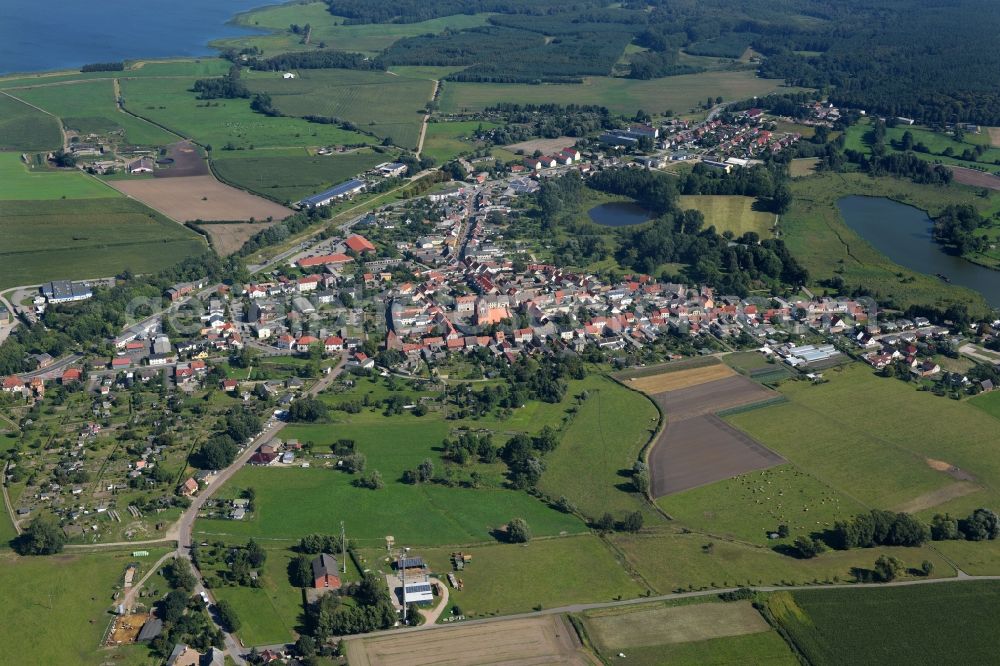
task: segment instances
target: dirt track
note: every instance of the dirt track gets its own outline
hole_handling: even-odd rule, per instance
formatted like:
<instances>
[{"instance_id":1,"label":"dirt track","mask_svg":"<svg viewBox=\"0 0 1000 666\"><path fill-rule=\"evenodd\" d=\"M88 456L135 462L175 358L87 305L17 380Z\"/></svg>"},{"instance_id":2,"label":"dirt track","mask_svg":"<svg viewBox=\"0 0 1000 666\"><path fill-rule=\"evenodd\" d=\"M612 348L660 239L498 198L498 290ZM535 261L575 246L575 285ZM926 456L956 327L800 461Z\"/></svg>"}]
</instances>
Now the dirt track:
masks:
<instances>
[{"instance_id":1,"label":"dirt track","mask_svg":"<svg viewBox=\"0 0 1000 666\"><path fill-rule=\"evenodd\" d=\"M211 221L248 220L252 217L258 220L263 220L270 216L279 221L292 214L291 210L275 203L221 183L210 175L197 176L107 181L109 185L179 222L193 221L198 219Z\"/></svg>"},{"instance_id":2,"label":"dirt track","mask_svg":"<svg viewBox=\"0 0 1000 666\"><path fill-rule=\"evenodd\" d=\"M572 628L563 616L546 616L472 625L457 625L425 632L417 632L366 639L360 638L347 641L348 662L354 666L471 666L480 664L537 666L555 664L578 666L591 665L598 663L583 650Z\"/></svg>"}]
</instances>

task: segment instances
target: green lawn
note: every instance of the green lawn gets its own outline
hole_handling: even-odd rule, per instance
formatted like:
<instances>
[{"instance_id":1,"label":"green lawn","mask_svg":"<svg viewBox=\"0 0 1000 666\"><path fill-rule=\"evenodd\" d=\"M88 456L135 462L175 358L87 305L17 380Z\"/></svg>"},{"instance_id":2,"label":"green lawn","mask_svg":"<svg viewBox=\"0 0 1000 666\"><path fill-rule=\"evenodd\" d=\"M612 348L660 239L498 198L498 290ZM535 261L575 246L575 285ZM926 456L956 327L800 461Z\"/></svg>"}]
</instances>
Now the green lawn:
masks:
<instances>
[{"instance_id":1,"label":"green lawn","mask_svg":"<svg viewBox=\"0 0 1000 666\"><path fill-rule=\"evenodd\" d=\"M550 539L536 539L526 545L496 545L472 547L462 550L473 555L471 563L455 575L464 582L464 590L449 589L449 603L459 605L466 617L510 614L529 611L537 607L550 608L579 603L610 601L616 598L634 598L645 590L628 576L612 552L597 536L587 535ZM421 549L415 553L424 557L433 571L443 576L452 569L450 562L451 549Z\"/></svg>"},{"instance_id":2,"label":"green lawn","mask_svg":"<svg viewBox=\"0 0 1000 666\"><path fill-rule=\"evenodd\" d=\"M334 125L310 123L299 118L271 117L252 112L249 99L199 100L190 89L194 82L194 78L166 79L137 79L122 80L121 88L127 110L158 123L178 133L221 152L228 144L234 148L248 148L291 147L370 143L372 138L353 132L345 131Z\"/></svg>"},{"instance_id":3,"label":"green lawn","mask_svg":"<svg viewBox=\"0 0 1000 666\"><path fill-rule=\"evenodd\" d=\"M564 495L574 502L583 513L597 518L607 511L616 515L642 507L643 501L638 494L630 492L630 480L621 473L628 472L658 425L659 414L652 402L643 394L630 390L603 376L590 375L582 386L574 387L574 396L586 391L589 396L579 405L577 413L563 435L560 445L546 459L546 470L539 485L542 491L555 498Z\"/></svg>"},{"instance_id":4,"label":"green lawn","mask_svg":"<svg viewBox=\"0 0 1000 666\"><path fill-rule=\"evenodd\" d=\"M945 663L980 664L996 661L994 630L1000 620L1000 582L982 581L895 588L794 592L790 601L786 598L768 601L782 626L811 664L941 664Z\"/></svg>"},{"instance_id":5,"label":"green lawn","mask_svg":"<svg viewBox=\"0 0 1000 666\"><path fill-rule=\"evenodd\" d=\"M1000 419L1000 392L996 391L988 393L982 394L970 400L968 404L972 405L998 419Z\"/></svg>"},{"instance_id":6,"label":"green lawn","mask_svg":"<svg viewBox=\"0 0 1000 666\"><path fill-rule=\"evenodd\" d=\"M932 469L927 459L945 461L973 475L985 489L945 503L921 502L920 511L945 508L958 513L1000 500L994 489L1000 481L1000 456L995 447L998 420L966 403L916 391L914 386L898 380L877 377L869 367L857 363L842 370L825 372L828 383L816 385L806 382L785 382L779 389L789 402L732 416L728 420L785 457L798 468L836 491L832 498L850 497L872 508L896 509L956 483L949 474Z\"/></svg>"},{"instance_id":7,"label":"green lawn","mask_svg":"<svg viewBox=\"0 0 1000 666\"><path fill-rule=\"evenodd\" d=\"M121 196L117 191L98 180L80 171L72 170L29 171L18 153L0 153L0 201L33 201L44 200L114 198Z\"/></svg>"},{"instance_id":8,"label":"green lawn","mask_svg":"<svg viewBox=\"0 0 1000 666\"><path fill-rule=\"evenodd\" d=\"M555 103L564 104L592 104L605 106L615 113L634 114L639 108L651 113L661 113L667 109L682 114L703 103L708 96L720 96L728 101L763 95L781 89L781 81L757 78L752 71L707 72L645 81L606 77L587 77L583 84L546 84L540 85L445 82L440 100L442 111L448 113L481 110L500 101L527 104Z\"/></svg>"},{"instance_id":9,"label":"green lawn","mask_svg":"<svg viewBox=\"0 0 1000 666\"><path fill-rule=\"evenodd\" d=\"M310 155L303 149L295 149L295 155L272 153L286 153L286 150L218 151L212 167L220 178L227 182L277 200L293 202L356 176L379 163L391 160L392 154L380 154L366 149L343 155Z\"/></svg>"},{"instance_id":10,"label":"green lawn","mask_svg":"<svg viewBox=\"0 0 1000 666\"><path fill-rule=\"evenodd\" d=\"M152 124L145 122L118 110L115 100L113 80L102 79L58 86L44 86L15 90L10 93L59 117L66 128L75 130L85 136L90 133L106 135L124 132L124 139L130 143L142 145L164 145L177 141L177 137Z\"/></svg>"},{"instance_id":11,"label":"green lawn","mask_svg":"<svg viewBox=\"0 0 1000 666\"><path fill-rule=\"evenodd\" d=\"M747 232L755 232L762 238L768 238L773 235L771 231L776 219L775 214L754 209L755 198L733 195L682 195L679 199L679 208L699 210L704 216L705 227L714 226L719 234L730 230L737 238Z\"/></svg>"},{"instance_id":12,"label":"green lawn","mask_svg":"<svg viewBox=\"0 0 1000 666\"><path fill-rule=\"evenodd\" d=\"M38 151L55 149L61 146L62 138L58 122L55 118L4 94L0 94L0 150L13 151Z\"/></svg>"},{"instance_id":13,"label":"green lawn","mask_svg":"<svg viewBox=\"0 0 1000 666\"><path fill-rule=\"evenodd\" d=\"M103 277L117 274L126 268L140 273L151 273L175 264L182 258L207 252L205 242L194 233L129 198L105 199L76 199L41 201L0 201L0 287L34 284L54 279L77 279ZM110 192L109 188L80 174L56 174L54 176L78 176Z\"/></svg>"},{"instance_id":14,"label":"green lawn","mask_svg":"<svg viewBox=\"0 0 1000 666\"><path fill-rule=\"evenodd\" d=\"M781 217L782 237L791 252L809 271L813 283L839 275L849 287L862 285L878 296L881 302L889 301L902 309L913 303L946 307L950 303L962 303L975 312L985 312L988 307L979 292L942 282L939 278L913 271L893 263L861 238L845 224L836 205L836 200L849 195L883 196L927 210L933 215L948 205L967 203L979 209L988 209L994 205L991 201L975 196L975 190L960 185L928 186L890 177L872 178L863 174L824 174L791 181L793 202L788 212ZM822 287L817 287L817 293L822 293Z\"/></svg>"},{"instance_id":15,"label":"green lawn","mask_svg":"<svg viewBox=\"0 0 1000 666\"><path fill-rule=\"evenodd\" d=\"M110 611L115 603L111 595L120 587L125 567L134 560L128 552L103 552L96 554L21 558L9 553L0 557L0 586L4 591L5 604L11 610L0 628L0 636L10 654L19 654L19 663L56 664L100 664L106 662L109 653L98 650L98 645L112 617ZM59 626L59 640L39 640L40 631ZM151 563L163 554L163 550L151 550L148 557L139 559L139 563Z\"/></svg>"},{"instance_id":16,"label":"green lawn","mask_svg":"<svg viewBox=\"0 0 1000 666\"><path fill-rule=\"evenodd\" d=\"M301 4L292 3L258 9L238 15L235 21L241 25L257 28L269 28L276 32L269 35L232 38L215 42L216 46L258 46L268 55L287 52L315 49L323 42L327 47L375 56L400 38L440 32L448 28L456 30L484 25L489 14L459 15L439 18L413 23L399 23L343 25L344 19L330 13L326 4L321 2L306 2ZM313 30L310 45L302 44L302 37L289 31L290 24L310 24Z\"/></svg>"},{"instance_id":17,"label":"green lawn","mask_svg":"<svg viewBox=\"0 0 1000 666\"><path fill-rule=\"evenodd\" d=\"M402 484L375 455L369 454L368 470L380 468L387 484L382 490L369 490L351 486L351 475L330 469L315 468L301 469L246 468L235 475L230 485L237 488L252 487L257 491L257 517L245 522L218 520L200 520L195 527L199 533L244 538L252 536L267 539L296 539L309 533L337 531L343 519L350 539L359 546L376 547L383 544L385 535L395 535L397 543L417 546L471 543L492 540L491 531L500 528L515 516L526 519L536 535L583 532L586 527L574 517L559 512L523 492L507 490L476 490L432 484L413 486Z\"/></svg>"},{"instance_id":18,"label":"green lawn","mask_svg":"<svg viewBox=\"0 0 1000 666\"><path fill-rule=\"evenodd\" d=\"M440 165L462 154L471 152L482 144L471 138L478 128L489 129L497 127L497 123L483 123L476 121L460 121L458 122L433 122L428 124L423 149L422 156L434 158Z\"/></svg>"},{"instance_id":19,"label":"green lawn","mask_svg":"<svg viewBox=\"0 0 1000 666\"><path fill-rule=\"evenodd\" d=\"M276 108L286 115L300 117L315 116L336 118L352 122L363 131L373 133L381 139L391 139L394 144L414 150L418 141L424 103L429 102L434 86L429 80L402 77L384 72L337 69L321 70L301 70L293 80L282 79L282 72L260 72L246 78L251 91L269 93Z\"/></svg>"}]
</instances>

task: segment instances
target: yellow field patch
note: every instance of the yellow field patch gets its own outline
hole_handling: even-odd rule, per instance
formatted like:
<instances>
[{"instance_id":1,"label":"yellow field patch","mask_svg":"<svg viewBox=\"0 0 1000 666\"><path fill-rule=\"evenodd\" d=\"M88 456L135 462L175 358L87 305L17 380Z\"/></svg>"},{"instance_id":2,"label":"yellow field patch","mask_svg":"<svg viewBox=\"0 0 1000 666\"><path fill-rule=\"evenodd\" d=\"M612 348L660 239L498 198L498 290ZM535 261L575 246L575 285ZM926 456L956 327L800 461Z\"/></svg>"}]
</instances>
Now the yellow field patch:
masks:
<instances>
[{"instance_id":1,"label":"yellow field patch","mask_svg":"<svg viewBox=\"0 0 1000 666\"><path fill-rule=\"evenodd\" d=\"M661 605L630 607L626 609L616 609L612 612L598 611L587 614L585 621L590 635L599 646L606 650L611 650L697 641L724 637L766 632L771 628L748 600L731 603L707 603L670 607Z\"/></svg>"},{"instance_id":2,"label":"yellow field patch","mask_svg":"<svg viewBox=\"0 0 1000 666\"><path fill-rule=\"evenodd\" d=\"M1000 127L988 127L990 128L985 128L987 131L990 139L990 143L995 147L1000 147Z\"/></svg>"},{"instance_id":3,"label":"yellow field patch","mask_svg":"<svg viewBox=\"0 0 1000 666\"><path fill-rule=\"evenodd\" d=\"M670 372L626 380L626 385L651 395L682 389L729 377L737 373L723 363L709 366Z\"/></svg>"},{"instance_id":4,"label":"yellow field patch","mask_svg":"<svg viewBox=\"0 0 1000 666\"><path fill-rule=\"evenodd\" d=\"M548 616L526 619L504 620L472 625L460 625L428 631L414 632L369 639L354 639L347 642L347 657L351 666L427 666L436 665L461 666L481 664L516 664L529 665L558 664L577 666L593 665L598 663L583 650L572 628L562 616Z\"/></svg>"},{"instance_id":5,"label":"yellow field patch","mask_svg":"<svg viewBox=\"0 0 1000 666\"><path fill-rule=\"evenodd\" d=\"M749 231L755 232L763 238L771 237L775 218L775 214L754 209L755 198L737 195L683 195L679 197L680 209L694 209L700 211L705 219L705 227L714 226L719 234L729 230L738 237Z\"/></svg>"}]
</instances>

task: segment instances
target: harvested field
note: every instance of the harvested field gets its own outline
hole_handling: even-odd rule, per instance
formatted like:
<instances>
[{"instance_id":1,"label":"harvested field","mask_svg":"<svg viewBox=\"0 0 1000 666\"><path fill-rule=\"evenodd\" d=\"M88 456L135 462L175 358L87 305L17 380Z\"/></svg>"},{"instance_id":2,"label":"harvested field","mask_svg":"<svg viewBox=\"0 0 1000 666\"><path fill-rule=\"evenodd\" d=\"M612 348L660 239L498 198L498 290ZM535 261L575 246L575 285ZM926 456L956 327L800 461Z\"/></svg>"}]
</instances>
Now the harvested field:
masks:
<instances>
[{"instance_id":1,"label":"harvested field","mask_svg":"<svg viewBox=\"0 0 1000 666\"><path fill-rule=\"evenodd\" d=\"M171 160L168 165L158 164L167 168L159 168L154 171L154 177L161 178L171 178L210 175L207 162L202 156L196 146L191 141L183 141L167 146L166 160Z\"/></svg>"},{"instance_id":2,"label":"harvested field","mask_svg":"<svg viewBox=\"0 0 1000 666\"><path fill-rule=\"evenodd\" d=\"M1000 147L1000 127L990 127L986 128L983 128L987 130L990 140L991 145L995 147Z\"/></svg>"},{"instance_id":3,"label":"harvested field","mask_svg":"<svg viewBox=\"0 0 1000 666\"><path fill-rule=\"evenodd\" d=\"M484 664L503 665L529 665L556 664L587 665L600 663L582 649L574 630L562 616L547 616L527 619L490 621L482 624L466 625L366 639L355 639L347 641L347 659L352 666L405 666L440 665L455 666Z\"/></svg>"},{"instance_id":4,"label":"harvested field","mask_svg":"<svg viewBox=\"0 0 1000 666\"><path fill-rule=\"evenodd\" d=\"M655 399L661 405L670 421L675 421L696 416L715 413L724 410L764 401L775 397L776 393L745 377L730 372L730 377L714 380L656 395Z\"/></svg>"},{"instance_id":5,"label":"harvested field","mask_svg":"<svg viewBox=\"0 0 1000 666\"><path fill-rule=\"evenodd\" d=\"M989 173L985 173L974 169L952 166L948 167L954 175L954 180L959 183L975 187L981 187L994 190L1000 190L1000 176Z\"/></svg>"},{"instance_id":6,"label":"harvested field","mask_svg":"<svg viewBox=\"0 0 1000 666\"><path fill-rule=\"evenodd\" d=\"M631 379L627 380L627 385L638 390L651 395L684 389L735 375L734 371L726 365L718 364L705 367L690 369Z\"/></svg>"},{"instance_id":7,"label":"harvested field","mask_svg":"<svg viewBox=\"0 0 1000 666\"><path fill-rule=\"evenodd\" d=\"M714 415L707 414L676 421L670 421L651 451L649 459L652 481L651 494L656 498L734 477L753 470L769 468L783 463L784 459L745 434L732 427Z\"/></svg>"},{"instance_id":8,"label":"harvested field","mask_svg":"<svg viewBox=\"0 0 1000 666\"><path fill-rule=\"evenodd\" d=\"M544 154L550 154L559 152L560 150L574 146L578 139L571 137L560 137L552 139L535 139L521 142L504 147L511 152L522 150L525 156L531 157L537 149Z\"/></svg>"},{"instance_id":9,"label":"harvested field","mask_svg":"<svg viewBox=\"0 0 1000 666\"><path fill-rule=\"evenodd\" d=\"M748 600L734 603L703 603L679 606L645 605L587 613L585 621L590 636L603 651L616 651L628 648L698 641L716 638L765 632L769 630L769 626L760 614L754 609Z\"/></svg>"},{"instance_id":10,"label":"harvested field","mask_svg":"<svg viewBox=\"0 0 1000 666\"><path fill-rule=\"evenodd\" d=\"M979 485L966 481L958 481L947 486L925 493L894 508L894 511L909 513L916 513L939 506L949 501L983 490Z\"/></svg>"},{"instance_id":11,"label":"harvested field","mask_svg":"<svg viewBox=\"0 0 1000 666\"><path fill-rule=\"evenodd\" d=\"M677 372L688 369L704 367L720 363L719 359L713 356L702 356L682 359L643 367L630 368L614 374L619 381L623 381L634 378L645 377L672 372Z\"/></svg>"},{"instance_id":12,"label":"harvested field","mask_svg":"<svg viewBox=\"0 0 1000 666\"><path fill-rule=\"evenodd\" d=\"M211 175L133 180L106 181L121 192L142 202L179 222L199 220L224 221L274 218L280 220L292 214L291 210L275 203L221 183Z\"/></svg>"},{"instance_id":13,"label":"harvested field","mask_svg":"<svg viewBox=\"0 0 1000 666\"><path fill-rule=\"evenodd\" d=\"M198 229L204 232L209 238L211 247L222 257L229 256L237 251L255 234L271 226L277 222L258 222L256 223L210 224L197 225Z\"/></svg>"}]
</instances>

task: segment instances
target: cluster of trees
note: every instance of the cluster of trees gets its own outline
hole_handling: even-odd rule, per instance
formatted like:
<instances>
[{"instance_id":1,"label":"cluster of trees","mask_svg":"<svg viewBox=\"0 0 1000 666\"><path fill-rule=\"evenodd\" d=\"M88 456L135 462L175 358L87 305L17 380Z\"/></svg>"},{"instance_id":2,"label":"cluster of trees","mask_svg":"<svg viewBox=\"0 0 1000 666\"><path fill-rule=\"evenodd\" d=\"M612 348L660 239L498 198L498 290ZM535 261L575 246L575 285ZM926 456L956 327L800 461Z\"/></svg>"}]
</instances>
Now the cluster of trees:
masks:
<instances>
[{"instance_id":1,"label":"cluster of trees","mask_svg":"<svg viewBox=\"0 0 1000 666\"><path fill-rule=\"evenodd\" d=\"M934 165L912 153L889 153L880 155L874 154L870 156L847 148L843 153L847 160L857 165L862 170L874 176L880 176L891 175L909 179L916 183L923 184L949 184L954 179L951 171L942 165Z\"/></svg>"},{"instance_id":2,"label":"cluster of trees","mask_svg":"<svg viewBox=\"0 0 1000 666\"><path fill-rule=\"evenodd\" d=\"M616 521L611 513L606 512L593 523L593 527L602 532L621 531L634 533L638 532L642 529L644 522L644 518L641 511L637 510L625 514L622 519Z\"/></svg>"},{"instance_id":3,"label":"cluster of trees","mask_svg":"<svg viewBox=\"0 0 1000 666\"><path fill-rule=\"evenodd\" d=\"M328 413L328 408L326 403L311 396L306 396L292 402L288 411L288 416L289 420L299 422L315 422L325 420Z\"/></svg>"},{"instance_id":4,"label":"cluster of trees","mask_svg":"<svg viewBox=\"0 0 1000 666\"><path fill-rule=\"evenodd\" d=\"M61 552L66 542L66 535L56 521L48 517L42 516L36 516L22 532L12 543L15 550L22 555L49 555Z\"/></svg>"},{"instance_id":5,"label":"cluster of trees","mask_svg":"<svg viewBox=\"0 0 1000 666\"><path fill-rule=\"evenodd\" d=\"M856 548L867 548L881 545L890 546L920 546L932 537L927 525L907 513L895 513L888 511L874 509L867 513L856 515L851 519L835 523L826 540L833 548L841 550Z\"/></svg>"},{"instance_id":6,"label":"cluster of trees","mask_svg":"<svg viewBox=\"0 0 1000 666\"><path fill-rule=\"evenodd\" d=\"M92 72L115 71L124 71L125 67L125 63L121 61L116 62L105 62L85 64L79 69L83 73Z\"/></svg>"},{"instance_id":7,"label":"cluster of trees","mask_svg":"<svg viewBox=\"0 0 1000 666\"><path fill-rule=\"evenodd\" d=\"M971 541L996 540L1000 535L1000 518L994 511L980 507L963 519L956 519L947 514L937 514L933 517L930 529L931 538L936 541L965 539Z\"/></svg>"},{"instance_id":8,"label":"cluster of trees","mask_svg":"<svg viewBox=\"0 0 1000 666\"><path fill-rule=\"evenodd\" d=\"M444 439L442 443L444 457L458 464L465 464L475 457L484 464L490 464L496 461L498 450L494 445L491 433L477 433L469 431L463 431L457 437Z\"/></svg>"},{"instance_id":9,"label":"cluster of trees","mask_svg":"<svg viewBox=\"0 0 1000 666\"><path fill-rule=\"evenodd\" d=\"M321 643L334 636L368 632L393 627L397 620L397 615L391 600L390 593L382 577L373 572L366 572L358 585L342 588L341 592L352 597L353 604L342 603L340 594L324 594L315 602L307 606L305 617L307 632L317 641Z\"/></svg>"},{"instance_id":10,"label":"cluster of trees","mask_svg":"<svg viewBox=\"0 0 1000 666\"><path fill-rule=\"evenodd\" d=\"M587 180L587 186L600 191L632 198L640 205L658 215L663 214L676 209L678 192L669 178L659 173L641 169L612 169L596 173ZM572 178L561 179L572 181Z\"/></svg>"},{"instance_id":11,"label":"cluster of trees","mask_svg":"<svg viewBox=\"0 0 1000 666\"><path fill-rule=\"evenodd\" d=\"M196 579L186 559L174 559L164 568L164 574L171 591L156 603L156 614L164 623L163 632L149 644L152 652L163 659L167 658L177 643L184 643L203 653L212 647L222 648L224 643L223 635L208 616L205 604L200 596L191 594L196 584ZM220 602L215 606L221 623L227 631L237 631L241 625L234 608L226 602Z\"/></svg>"},{"instance_id":12,"label":"cluster of trees","mask_svg":"<svg viewBox=\"0 0 1000 666\"><path fill-rule=\"evenodd\" d=\"M970 204L950 205L934 218L933 229L933 237L936 242L954 249L961 255L972 253L984 252L989 248L990 240L985 234L976 234L982 229L990 225L989 220L980 215Z\"/></svg>"},{"instance_id":13,"label":"cluster of trees","mask_svg":"<svg viewBox=\"0 0 1000 666\"><path fill-rule=\"evenodd\" d=\"M198 93L198 98L202 100L224 98L222 99L250 98L250 91L240 78L240 68L234 64L230 69L227 75L222 77L196 80L192 87L192 91Z\"/></svg>"},{"instance_id":14,"label":"cluster of trees","mask_svg":"<svg viewBox=\"0 0 1000 666\"><path fill-rule=\"evenodd\" d=\"M523 489L535 488L544 470L543 455L555 449L559 442L557 434L552 428L546 426L536 436L529 436L523 433L519 433L510 438L500 450L500 458L508 465L510 481L514 488Z\"/></svg>"},{"instance_id":15,"label":"cluster of trees","mask_svg":"<svg viewBox=\"0 0 1000 666\"><path fill-rule=\"evenodd\" d=\"M274 106L272 98L268 93L255 93L251 101L250 108L254 111L261 114L273 117L278 117L284 114Z\"/></svg>"},{"instance_id":16,"label":"cluster of trees","mask_svg":"<svg viewBox=\"0 0 1000 666\"><path fill-rule=\"evenodd\" d=\"M268 71L284 71L308 69L326 69L331 68L361 70L375 70L382 71L386 70L386 64L378 59L371 59L359 53L353 53L337 50L329 49L287 53L265 58L255 58L250 61L250 65L253 69Z\"/></svg>"},{"instance_id":17,"label":"cluster of trees","mask_svg":"<svg viewBox=\"0 0 1000 666\"><path fill-rule=\"evenodd\" d=\"M418 464L416 468L412 470L405 470L402 475L402 481L410 485L425 483L432 481L434 476L434 467L433 463L429 458L425 458L422 462Z\"/></svg>"},{"instance_id":18,"label":"cluster of trees","mask_svg":"<svg viewBox=\"0 0 1000 666\"><path fill-rule=\"evenodd\" d=\"M239 407L232 407L226 414L219 425L219 429L206 441L202 445L192 458L192 464L202 469L217 470L226 468L233 462L239 450L239 443L247 441L260 432L262 425L260 418L251 410Z\"/></svg>"},{"instance_id":19,"label":"cluster of trees","mask_svg":"<svg viewBox=\"0 0 1000 666\"><path fill-rule=\"evenodd\" d=\"M504 127L487 131L477 130L476 136L495 145L506 145L526 140L532 137L556 138L560 136L582 137L594 132L615 127L616 121L608 109L598 105L520 104L503 102L487 108L483 112L483 117L499 122L505 123Z\"/></svg>"}]
</instances>

